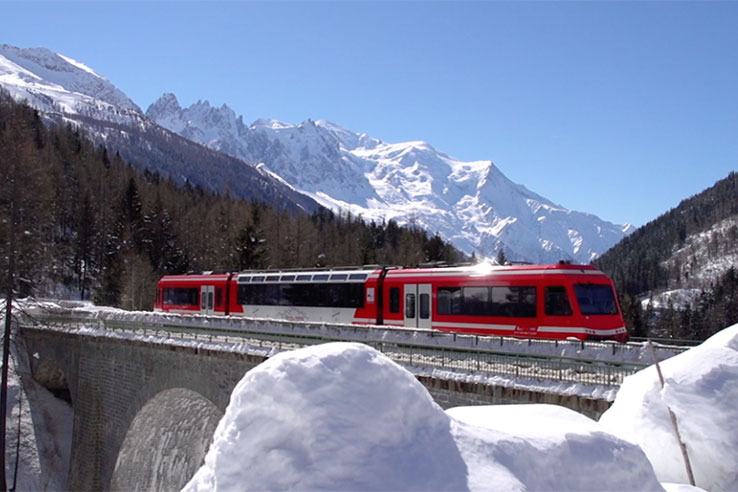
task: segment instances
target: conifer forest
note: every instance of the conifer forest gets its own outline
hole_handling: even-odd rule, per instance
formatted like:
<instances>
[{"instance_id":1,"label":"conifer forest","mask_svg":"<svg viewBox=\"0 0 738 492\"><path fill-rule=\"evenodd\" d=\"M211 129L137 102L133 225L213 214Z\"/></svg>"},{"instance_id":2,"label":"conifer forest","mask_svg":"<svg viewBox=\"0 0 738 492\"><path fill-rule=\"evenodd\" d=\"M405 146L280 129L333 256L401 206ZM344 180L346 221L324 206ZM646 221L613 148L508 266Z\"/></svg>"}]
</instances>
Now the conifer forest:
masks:
<instances>
[{"instance_id":1,"label":"conifer forest","mask_svg":"<svg viewBox=\"0 0 738 492\"><path fill-rule=\"evenodd\" d=\"M0 94L0 239L2 271L11 273L0 278L0 287L4 293L12 281L16 296L63 297L92 300L96 303L130 309L151 309L156 283L161 275L201 271L238 271L250 269L321 267L378 264L412 265L432 261L457 262L464 256L440 238L417 228L400 227L396 222L367 223L359 217L337 215L324 208L310 214L281 209L278 204L267 204L220 195L185 183L184 187L157 173L135 171L121 157L91 143L75 127L49 124L33 109Z\"/></svg>"}]
</instances>

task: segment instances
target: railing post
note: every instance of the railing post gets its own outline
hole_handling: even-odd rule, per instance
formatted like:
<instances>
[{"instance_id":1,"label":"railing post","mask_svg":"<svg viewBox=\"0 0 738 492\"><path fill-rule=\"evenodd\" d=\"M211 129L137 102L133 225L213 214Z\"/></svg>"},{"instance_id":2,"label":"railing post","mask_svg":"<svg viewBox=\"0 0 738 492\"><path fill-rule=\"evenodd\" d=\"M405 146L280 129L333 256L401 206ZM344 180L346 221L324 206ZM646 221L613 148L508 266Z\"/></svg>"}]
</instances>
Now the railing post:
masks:
<instances>
[{"instance_id":1,"label":"railing post","mask_svg":"<svg viewBox=\"0 0 738 492\"><path fill-rule=\"evenodd\" d=\"M690 484L690 485L695 486L695 481L688 453L684 442L681 437L677 422L676 416L672 410L668 403L664 402L667 408L670 418L670 420L676 436L684 462L685 468ZM654 361L662 390L665 386L665 383L655 351L652 342L648 340L648 345L651 351Z\"/></svg>"}]
</instances>

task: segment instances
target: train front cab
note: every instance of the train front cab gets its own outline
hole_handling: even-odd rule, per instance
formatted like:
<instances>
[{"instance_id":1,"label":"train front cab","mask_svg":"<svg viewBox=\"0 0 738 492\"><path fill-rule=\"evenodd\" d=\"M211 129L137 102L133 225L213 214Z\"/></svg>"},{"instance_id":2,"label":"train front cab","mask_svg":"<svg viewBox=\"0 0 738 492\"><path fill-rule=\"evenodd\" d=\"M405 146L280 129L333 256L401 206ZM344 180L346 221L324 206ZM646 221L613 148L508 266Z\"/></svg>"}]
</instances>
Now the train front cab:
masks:
<instances>
[{"instance_id":1,"label":"train front cab","mask_svg":"<svg viewBox=\"0 0 738 492\"><path fill-rule=\"evenodd\" d=\"M157 286L157 295L154 310L156 311L186 314L227 315L227 293L229 276L217 274L204 275L176 275L162 277Z\"/></svg>"},{"instance_id":2,"label":"train front cab","mask_svg":"<svg viewBox=\"0 0 738 492\"><path fill-rule=\"evenodd\" d=\"M593 269L550 276L542 278L543 301L539 307L541 311L541 321L539 329L542 337L551 338L575 338L583 340L613 340L621 342L627 341L628 336L612 282L601 272Z\"/></svg>"},{"instance_id":3,"label":"train front cab","mask_svg":"<svg viewBox=\"0 0 738 492\"><path fill-rule=\"evenodd\" d=\"M620 342L627 342L628 334L612 281L603 274L601 276L591 279L581 279L572 283L570 287L575 301L578 315L585 330L585 336L579 338L591 340L614 340Z\"/></svg>"},{"instance_id":4,"label":"train front cab","mask_svg":"<svg viewBox=\"0 0 738 492\"><path fill-rule=\"evenodd\" d=\"M387 274L384 291L384 324L417 328L432 328L444 331L535 338L565 339L570 338L627 341L627 334L611 281L602 273L591 267L561 267L557 265L520 270L516 275L470 275L466 272L455 275L450 271L392 271Z\"/></svg>"}]
</instances>

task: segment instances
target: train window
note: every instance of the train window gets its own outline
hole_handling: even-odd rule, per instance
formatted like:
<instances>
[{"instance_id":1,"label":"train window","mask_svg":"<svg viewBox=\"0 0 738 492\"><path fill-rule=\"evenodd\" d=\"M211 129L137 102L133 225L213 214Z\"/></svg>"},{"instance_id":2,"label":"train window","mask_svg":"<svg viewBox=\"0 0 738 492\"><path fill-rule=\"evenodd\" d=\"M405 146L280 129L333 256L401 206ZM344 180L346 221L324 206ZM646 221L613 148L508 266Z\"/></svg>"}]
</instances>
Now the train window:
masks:
<instances>
[{"instance_id":1,"label":"train window","mask_svg":"<svg viewBox=\"0 0 738 492\"><path fill-rule=\"evenodd\" d=\"M266 305L281 305L280 285L272 284L261 286L262 292L262 302Z\"/></svg>"},{"instance_id":2,"label":"train window","mask_svg":"<svg viewBox=\"0 0 738 492\"><path fill-rule=\"evenodd\" d=\"M329 275L325 274L317 274L313 276L313 281L327 281L329 277Z\"/></svg>"},{"instance_id":3,"label":"train window","mask_svg":"<svg viewBox=\"0 0 738 492\"><path fill-rule=\"evenodd\" d=\"M400 313L400 289L397 287L392 287L389 291L389 313Z\"/></svg>"},{"instance_id":4,"label":"train window","mask_svg":"<svg viewBox=\"0 0 738 492\"><path fill-rule=\"evenodd\" d=\"M295 280L295 276L293 275L283 275L280 280L282 282L290 282Z\"/></svg>"},{"instance_id":5,"label":"train window","mask_svg":"<svg viewBox=\"0 0 738 492\"><path fill-rule=\"evenodd\" d=\"M430 319L430 297L428 293L424 293L419 295L419 319Z\"/></svg>"},{"instance_id":6,"label":"train window","mask_svg":"<svg viewBox=\"0 0 738 492\"><path fill-rule=\"evenodd\" d=\"M165 288L163 294L163 303L166 305L184 305L197 306L199 297L199 288Z\"/></svg>"},{"instance_id":7,"label":"train window","mask_svg":"<svg viewBox=\"0 0 738 492\"><path fill-rule=\"evenodd\" d=\"M437 302L438 304L437 309L439 314L463 314L463 294L461 288L455 287L440 287L437 292Z\"/></svg>"},{"instance_id":8,"label":"train window","mask_svg":"<svg viewBox=\"0 0 738 492\"><path fill-rule=\"evenodd\" d=\"M486 315L491 314L489 311L489 287L465 287L463 290L463 314L472 315Z\"/></svg>"},{"instance_id":9,"label":"train window","mask_svg":"<svg viewBox=\"0 0 738 492\"><path fill-rule=\"evenodd\" d=\"M439 287L437 292L438 314L443 315L497 316L502 317L536 317L536 287L496 286L493 287Z\"/></svg>"},{"instance_id":10,"label":"train window","mask_svg":"<svg viewBox=\"0 0 738 492\"><path fill-rule=\"evenodd\" d=\"M415 294L406 294L405 299L405 319L411 319L415 318L415 309L416 311L415 302Z\"/></svg>"},{"instance_id":11,"label":"train window","mask_svg":"<svg viewBox=\"0 0 738 492\"><path fill-rule=\"evenodd\" d=\"M599 284L575 284L574 289L580 311L583 315L614 315L618 314L617 307L612 289L609 285Z\"/></svg>"},{"instance_id":12,"label":"train window","mask_svg":"<svg viewBox=\"0 0 738 492\"><path fill-rule=\"evenodd\" d=\"M255 276L250 280L253 282L263 282L265 277L263 276Z\"/></svg>"},{"instance_id":13,"label":"train window","mask_svg":"<svg viewBox=\"0 0 738 492\"><path fill-rule=\"evenodd\" d=\"M270 282L278 282L280 278L280 276L278 275L269 275L271 276L266 276L265 281Z\"/></svg>"},{"instance_id":14,"label":"train window","mask_svg":"<svg viewBox=\"0 0 738 492\"><path fill-rule=\"evenodd\" d=\"M310 275L298 275L296 278L297 281L310 281L312 278L312 276Z\"/></svg>"},{"instance_id":15,"label":"train window","mask_svg":"<svg viewBox=\"0 0 738 492\"><path fill-rule=\"evenodd\" d=\"M239 277L238 282L239 283L246 283L251 281L251 277Z\"/></svg>"},{"instance_id":16,"label":"train window","mask_svg":"<svg viewBox=\"0 0 738 492\"><path fill-rule=\"evenodd\" d=\"M366 280L367 276L367 274L366 273L363 273L359 274L352 274L349 276L349 280Z\"/></svg>"},{"instance_id":17,"label":"train window","mask_svg":"<svg viewBox=\"0 0 738 492\"><path fill-rule=\"evenodd\" d=\"M216 289L215 300L215 305L219 307L223 306L222 305L222 293L223 289L222 288L218 288Z\"/></svg>"},{"instance_id":18,"label":"train window","mask_svg":"<svg viewBox=\"0 0 738 492\"><path fill-rule=\"evenodd\" d=\"M564 286L547 286L545 289L545 314L555 316L568 316L572 315L572 311L568 295Z\"/></svg>"},{"instance_id":19,"label":"train window","mask_svg":"<svg viewBox=\"0 0 738 492\"><path fill-rule=\"evenodd\" d=\"M347 274L334 274L330 276L330 280L333 281L340 281L345 280L348 278Z\"/></svg>"},{"instance_id":20,"label":"train window","mask_svg":"<svg viewBox=\"0 0 738 492\"><path fill-rule=\"evenodd\" d=\"M318 284L298 283L281 283L281 284L239 285L237 297L239 304L250 305L279 305L311 307L335 307L354 308L363 307L365 300L363 284L353 283L322 283Z\"/></svg>"},{"instance_id":21,"label":"train window","mask_svg":"<svg viewBox=\"0 0 738 492\"><path fill-rule=\"evenodd\" d=\"M536 287L516 287L491 287L492 311L491 315L506 317L536 317Z\"/></svg>"}]
</instances>

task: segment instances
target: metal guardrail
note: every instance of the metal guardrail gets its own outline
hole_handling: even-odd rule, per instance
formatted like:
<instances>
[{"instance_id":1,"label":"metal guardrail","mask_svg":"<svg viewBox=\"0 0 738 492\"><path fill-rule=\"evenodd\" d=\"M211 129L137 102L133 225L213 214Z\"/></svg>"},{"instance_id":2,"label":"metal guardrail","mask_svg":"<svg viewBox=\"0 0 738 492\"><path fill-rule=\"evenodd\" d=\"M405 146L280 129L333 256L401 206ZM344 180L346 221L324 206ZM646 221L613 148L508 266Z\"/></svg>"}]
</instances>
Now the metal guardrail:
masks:
<instances>
[{"instance_id":1,"label":"metal guardrail","mask_svg":"<svg viewBox=\"0 0 738 492\"><path fill-rule=\"evenodd\" d=\"M338 341L360 342L373 347L401 365L426 371L442 371L471 376L476 379L501 375L529 380L562 382L618 387L625 377L646 367L650 362L599 359L540 353L544 349L566 354L567 347L578 347L578 353L586 352L585 345L578 341L562 341L526 340L453 334L423 330L394 329L385 327L346 325L333 325L322 323L296 323L283 321L197 316L160 315L151 313L138 320L106 313L82 314L71 312L37 313L23 323L57 330L72 331L94 328L183 341L191 340L227 344L243 344L263 353L293 349L316 344ZM624 344L601 343L597 346L599 355L634 350ZM533 349L526 352L525 346Z\"/></svg>"},{"instance_id":2,"label":"metal guardrail","mask_svg":"<svg viewBox=\"0 0 738 492\"><path fill-rule=\"evenodd\" d=\"M638 342L638 343L651 341L651 342L663 345L671 346L686 347L691 347L699 345L704 341L696 340L689 340L679 339L665 338L643 337L632 337L629 339L633 342Z\"/></svg>"}]
</instances>

